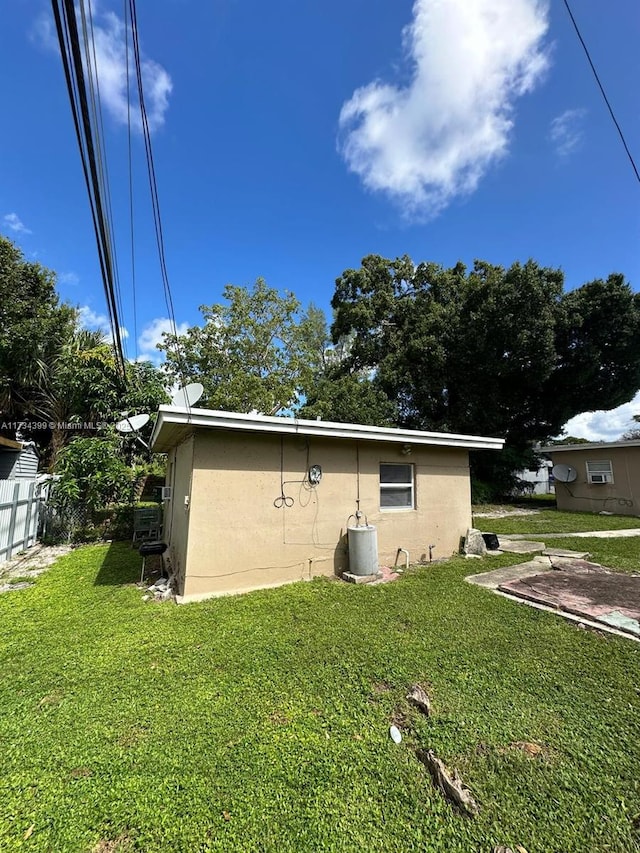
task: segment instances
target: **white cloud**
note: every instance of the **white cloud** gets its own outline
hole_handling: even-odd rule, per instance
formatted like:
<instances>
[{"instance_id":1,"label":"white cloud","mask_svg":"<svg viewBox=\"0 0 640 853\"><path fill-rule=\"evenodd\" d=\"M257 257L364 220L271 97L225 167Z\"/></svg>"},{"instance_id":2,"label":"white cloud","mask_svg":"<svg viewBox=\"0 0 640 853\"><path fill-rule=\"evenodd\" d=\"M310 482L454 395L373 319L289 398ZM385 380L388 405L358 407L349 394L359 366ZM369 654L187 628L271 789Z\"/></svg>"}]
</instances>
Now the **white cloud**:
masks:
<instances>
[{"instance_id":1,"label":"white cloud","mask_svg":"<svg viewBox=\"0 0 640 853\"><path fill-rule=\"evenodd\" d=\"M109 321L106 315L97 313L90 307L85 305L78 308L79 322L81 326L90 330L100 330L105 332L105 335L109 330Z\"/></svg>"},{"instance_id":2,"label":"white cloud","mask_svg":"<svg viewBox=\"0 0 640 853\"><path fill-rule=\"evenodd\" d=\"M113 344L113 336L108 317L95 311L90 307L85 305L78 309L79 320L80 326L93 331L100 331L104 336L106 343ZM121 339L124 340L129 337L129 333L125 326L120 326L120 333Z\"/></svg>"},{"instance_id":3,"label":"white cloud","mask_svg":"<svg viewBox=\"0 0 640 853\"><path fill-rule=\"evenodd\" d=\"M95 58L102 106L116 122L127 125L127 84L125 38L126 30L124 20L111 11L100 11L93 3L93 31L95 46ZM153 130L162 126L169 103L169 97L173 88L170 75L160 64L141 53L141 68L149 128ZM33 37L47 49L58 51L58 44L50 15L42 15L33 25ZM141 133L142 125L138 103L132 52L130 47L129 57L132 127Z\"/></svg>"},{"instance_id":4,"label":"white cloud","mask_svg":"<svg viewBox=\"0 0 640 853\"><path fill-rule=\"evenodd\" d=\"M435 216L456 197L472 193L489 167L507 153L513 122L514 101L537 85L549 64L542 42L548 27L548 1L540 0L414 0L413 19L403 32L404 48L411 67L411 78L404 87L376 81L356 90L350 100L343 105L340 116L341 139L338 146L350 170L359 175L367 189L384 192L402 204L410 217Z\"/></svg>"},{"instance_id":5,"label":"white cloud","mask_svg":"<svg viewBox=\"0 0 640 853\"><path fill-rule=\"evenodd\" d=\"M80 279L78 275L72 271L65 272L57 274L57 280L59 284L74 286L79 284Z\"/></svg>"},{"instance_id":6,"label":"white cloud","mask_svg":"<svg viewBox=\"0 0 640 853\"><path fill-rule=\"evenodd\" d=\"M15 212L7 213L3 218L3 224L12 231L17 234L30 234L33 232L26 227L19 217Z\"/></svg>"},{"instance_id":7,"label":"white cloud","mask_svg":"<svg viewBox=\"0 0 640 853\"><path fill-rule=\"evenodd\" d=\"M164 361L164 353L157 349L157 345L162 342L164 333L173 334L173 326L171 322L168 318L156 318L147 325L142 331L138 338L139 357L138 360L147 360L157 364ZM189 325L185 322L177 325L177 333L180 335L185 335Z\"/></svg>"},{"instance_id":8,"label":"white cloud","mask_svg":"<svg viewBox=\"0 0 640 853\"><path fill-rule=\"evenodd\" d=\"M564 427L563 433L576 437L585 438L591 441L613 441L619 438L622 434L631 429L638 428L638 423L633 421L633 416L640 413L640 390L632 400L610 411L599 411L582 413L571 419Z\"/></svg>"},{"instance_id":9,"label":"white cloud","mask_svg":"<svg viewBox=\"0 0 640 853\"><path fill-rule=\"evenodd\" d=\"M550 125L549 137L555 148L556 152L560 157L565 158L575 151L581 143L583 135L582 124L582 120L586 114L586 110L580 108L567 110L553 119Z\"/></svg>"},{"instance_id":10,"label":"white cloud","mask_svg":"<svg viewBox=\"0 0 640 853\"><path fill-rule=\"evenodd\" d=\"M49 50L59 52L59 47L53 17L54 16L44 13L37 16L34 20L29 33L29 37L31 41L44 47Z\"/></svg>"}]
</instances>

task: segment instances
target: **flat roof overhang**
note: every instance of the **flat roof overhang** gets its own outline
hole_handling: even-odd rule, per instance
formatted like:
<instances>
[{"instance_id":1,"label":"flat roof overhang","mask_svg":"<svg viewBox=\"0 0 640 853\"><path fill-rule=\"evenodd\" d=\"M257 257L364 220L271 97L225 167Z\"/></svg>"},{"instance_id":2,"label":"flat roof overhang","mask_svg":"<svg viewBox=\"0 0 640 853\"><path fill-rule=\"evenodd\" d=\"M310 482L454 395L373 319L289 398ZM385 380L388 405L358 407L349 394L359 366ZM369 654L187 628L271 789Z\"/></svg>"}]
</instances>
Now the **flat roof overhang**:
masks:
<instances>
[{"instance_id":1,"label":"flat roof overhang","mask_svg":"<svg viewBox=\"0 0 640 853\"><path fill-rule=\"evenodd\" d=\"M572 445L554 445L539 448L541 452L548 454L577 451L596 451L613 449L618 448L626 448L640 447L640 441L636 440L628 441L602 442L585 443Z\"/></svg>"},{"instance_id":2,"label":"flat roof overhang","mask_svg":"<svg viewBox=\"0 0 640 853\"><path fill-rule=\"evenodd\" d=\"M292 417L279 417L170 406L159 406L157 419L150 442L151 449L155 452L167 452L196 430L201 429L268 434L389 442L393 443L473 449L501 450L505 439L477 436L412 430L340 423L318 420L303 420Z\"/></svg>"}]
</instances>

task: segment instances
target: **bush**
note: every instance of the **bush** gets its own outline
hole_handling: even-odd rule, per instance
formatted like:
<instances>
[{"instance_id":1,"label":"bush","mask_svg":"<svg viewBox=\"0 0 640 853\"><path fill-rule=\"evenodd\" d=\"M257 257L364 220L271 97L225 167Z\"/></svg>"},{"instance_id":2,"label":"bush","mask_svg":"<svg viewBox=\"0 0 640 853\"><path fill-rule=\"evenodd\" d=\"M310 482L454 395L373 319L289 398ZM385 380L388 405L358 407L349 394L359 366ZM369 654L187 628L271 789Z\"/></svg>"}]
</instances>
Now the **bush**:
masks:
<instances>
[{"instance_id":1,"label":"bush","mask_svg":"<svg viewBox=\"0 0 640 853\"><path fill-rule=\"evenodd\" d=\"M472 479L471 484L471 496L472 504L486 504L491 503L498 497L497 490L493 484L477 480Z\"/></svg>"},{"instance_id":2,"label":"bush","mask_svg":"<svg viewBox=\"0 0 640 853\"><path fill-rule=\"evenodd\" d=\"M122 457L121 439L116 435L110 435L103 437L78 437L60 452L56 466L56 472L59 476L52 498L58 505L82 508L90 514L110 504L132 502L136 474L126 463Z\"/></svg>"},{"instance_id":3,"label":"bush","mask_svg":"<svg viewBox=\"0 0 640 853\"><path fill-rule=\"evenodd\" d=\"M41 538L44 544L51 545L63 542L84 543L110 540L123 541L130 540L133 535L133 525L134 509L158 505L157 502L144 502L116 504L95 511L89 514L79 516L72 508L52 506L46 508L47 517L45 531Z\"/></svg>"}]
</instances>

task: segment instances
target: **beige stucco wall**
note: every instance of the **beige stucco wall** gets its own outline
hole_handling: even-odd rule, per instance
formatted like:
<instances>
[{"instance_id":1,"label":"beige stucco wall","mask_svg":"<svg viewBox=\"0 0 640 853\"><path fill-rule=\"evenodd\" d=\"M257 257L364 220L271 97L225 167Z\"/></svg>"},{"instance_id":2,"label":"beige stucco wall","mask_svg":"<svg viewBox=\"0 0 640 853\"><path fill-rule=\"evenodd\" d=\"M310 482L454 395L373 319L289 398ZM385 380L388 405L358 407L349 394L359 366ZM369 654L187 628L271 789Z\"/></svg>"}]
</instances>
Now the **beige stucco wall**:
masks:
<instances>
[{"instance_id":1,"label":"beige stucco wall","mask_svg":"<svg viewBox=\"0 0 640 853\"><path fill-rule=\"evenodd\" d=\"M556 481L555 490L558 509L572 511L595 512L605 511L623 515L640 516L640 447L632 446L627 448L587 448L583 450L561 451L551 451L551 457L554 465L560 463L573 467L578 472L575 482L565 484ZM610 484L590 484L587 479L586 462L611 461L614 482Z\"/></svg>"},{"instance_id":2,"label":"beige stucco wall","mask_svg":"<svg viewBox=\"0 0 640 853\"><path fill-rule=\"evenodd\" d=\"M185 541L184 529L175 522L184 506L184 495L189 494L186 573L178 591L183 601L271 586L319 575L332 575L346 568L348 551L345 535L349 516L356 511L358 453L360 474L360 506L371 524L377 525L380 564L393 565L398 547L409 549L412 562L428 558L428 545L435 544L434 558L447 556L458 549L460 539L471 522L468 455L465 449L414 447L410 456L402 456L399 444L333 439L309 439L286 436L283 441L285 494L293 498L293 507L275 508L274 501L280 496L281 437L202 429L196 432L193 447L193 471L190 493L184 467L189 464L188 452L177 457L173 504L174 528L180 538L171 553L180 553ZM415 467L416 509L382 512L379 507L379 463L412 463ZM322 465L323 478L315 490L302 482L310 464Z\"/></svg>"},{"instance_id":3,"label":"beige stucco wall","mask_svg":"<svg viewBox=\"0 0 640 853\"><path fill-rule=\"evenodd\" d=\"M183 588L187 561L187 553L189 534L189 511L185 503L185 496L190 498L194 447L194 439L190 436L168 454L166 484L172 488L172 499L164 504L164 526L163 537L169 544L169 558L172 572L176 575L178 588Z\"/></svg>"}]
</instances>

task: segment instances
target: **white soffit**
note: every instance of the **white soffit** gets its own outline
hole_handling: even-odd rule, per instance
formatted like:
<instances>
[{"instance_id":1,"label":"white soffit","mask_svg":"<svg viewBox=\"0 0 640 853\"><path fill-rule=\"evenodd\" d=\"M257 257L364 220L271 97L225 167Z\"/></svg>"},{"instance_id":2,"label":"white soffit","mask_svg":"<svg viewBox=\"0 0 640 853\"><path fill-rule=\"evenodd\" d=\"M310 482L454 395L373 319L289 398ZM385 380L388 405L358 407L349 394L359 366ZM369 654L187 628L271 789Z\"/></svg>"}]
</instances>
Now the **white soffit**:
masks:
<instances>
[{"instance_id":1,"label":"white soffit","mask_svg":"<svg viewBox=\"0 0 640 853\"><path fill-rule=\"evenodd\" d=\"M297 435L327 438L390 442L394 443L476 449L502 450L504 439L475 436L380 427L313 420L302 420L290 417L277 417L192 408L188 409L174 406L160 406L150 445L155 452L166 452L194 429L208 429L247 432L257 434Z\"/></svg>"}]
</instances>

